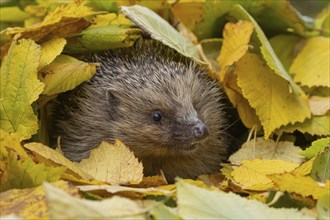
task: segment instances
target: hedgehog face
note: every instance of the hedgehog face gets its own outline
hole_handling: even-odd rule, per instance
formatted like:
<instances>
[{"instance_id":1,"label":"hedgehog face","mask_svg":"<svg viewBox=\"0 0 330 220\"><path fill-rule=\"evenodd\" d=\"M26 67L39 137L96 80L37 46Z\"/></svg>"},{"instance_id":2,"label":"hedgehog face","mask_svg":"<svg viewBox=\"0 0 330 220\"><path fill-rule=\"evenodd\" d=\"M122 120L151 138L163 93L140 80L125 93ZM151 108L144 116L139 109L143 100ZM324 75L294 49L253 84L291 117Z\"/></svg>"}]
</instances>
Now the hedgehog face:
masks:
<instances>
[{"instance_id":1,"label":"hedgehog face","mask_svg":"<svg viewBox=\"0 0 330 220\"><path fill-rule=\"evenodd\" d=\"M217 85L210 79L200 73L193 73L193 70L186 68L185 74L179 74L172 76L157 74L157 78L148 77L148 83L142 88L127 88L116 93L117 99L121 101L117 108L118 112L122 113L118 118L123 118L114 126L117 130L115 135L132 149L137 156L142 155L164 156L168 155L189 154L193 153L200 145L200 143L208 143L209 139L217 139L221 117L220 112L220 91ZM203 88L199 83L208 86Z\"/></svg>"}]
</instances>

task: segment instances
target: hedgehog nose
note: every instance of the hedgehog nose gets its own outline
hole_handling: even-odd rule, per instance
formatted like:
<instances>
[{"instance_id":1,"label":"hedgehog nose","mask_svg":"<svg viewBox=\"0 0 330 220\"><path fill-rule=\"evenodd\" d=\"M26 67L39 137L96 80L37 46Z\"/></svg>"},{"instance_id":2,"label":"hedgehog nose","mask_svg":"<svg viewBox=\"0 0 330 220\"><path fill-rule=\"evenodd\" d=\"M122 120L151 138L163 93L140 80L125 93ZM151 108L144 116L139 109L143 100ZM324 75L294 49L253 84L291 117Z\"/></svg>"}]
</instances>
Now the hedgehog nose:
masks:
<instances>
[{"instance_id":1,"label":"hedgehog nose","mask_svg":"<svg viewBox=\"0 0 330 220\"><path fill-rule=\"evenodd\" d=\"M209 134L208 128L202 123L199 123L193 127L193 133L195 137L199 140L205 139Z\"/></svg>"}]
</instances>

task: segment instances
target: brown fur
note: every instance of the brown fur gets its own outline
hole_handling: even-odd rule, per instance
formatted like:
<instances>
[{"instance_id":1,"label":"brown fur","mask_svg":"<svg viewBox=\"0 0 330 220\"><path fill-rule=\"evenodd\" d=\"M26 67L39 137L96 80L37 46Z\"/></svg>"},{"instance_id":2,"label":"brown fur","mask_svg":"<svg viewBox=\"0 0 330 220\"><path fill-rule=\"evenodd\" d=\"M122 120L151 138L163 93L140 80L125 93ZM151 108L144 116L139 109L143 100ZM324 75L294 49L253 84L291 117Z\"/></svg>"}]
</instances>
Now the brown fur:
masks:
<instances>
[{"instance_id":1,"label":"brown fur","mask_svg":"<svg viewBox=\"0 0 330 220\"><path fill-rule=\"evenodd\" d=\"M152 175L159 174L162 169L166 177L171 182L177 176L188 178L194 178L201 174L217 171L221 162L226 159L228 146L227 135L224 130L227 124L221 102L222 98L222 93L217 83L207 76L206 72L196 64L184 58L173 50L158 42L146 40L130 48L109 51L93 56L89 61L101 63L96 75L89 81L84 83L73 91L60 97L56 112L54 140L61 135L61 146L65 156L74 161L78 161L89 156L89 151L98 146L101 141L113 142L117 138L126 144L143 163L145 175ZM209 134L207 138L202 140L197 140L192 133L192 127L201 121L208 127ZM163 115L161 122L154 122L151 113L155 111L159 111Z\"/></svg>"}]
</instances>

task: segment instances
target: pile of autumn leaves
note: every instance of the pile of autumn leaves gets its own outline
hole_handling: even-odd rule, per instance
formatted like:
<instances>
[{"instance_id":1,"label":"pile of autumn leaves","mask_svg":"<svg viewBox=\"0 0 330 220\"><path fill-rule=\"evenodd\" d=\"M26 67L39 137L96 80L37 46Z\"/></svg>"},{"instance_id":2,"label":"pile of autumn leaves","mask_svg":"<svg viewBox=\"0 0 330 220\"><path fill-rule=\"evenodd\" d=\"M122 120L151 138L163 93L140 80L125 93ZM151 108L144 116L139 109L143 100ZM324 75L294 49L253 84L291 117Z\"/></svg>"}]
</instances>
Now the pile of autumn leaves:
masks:
<instances>
[{"instance_id":1,"label":"pile of autumn leaves","mask_svg":"<svg viewBox=\"0 0 330 220\"><path fill-rule=\"evenodd\" d=\"M329 31L329 11L324 11L315 22L314 30L324 30L319 32L305 30L306 34L290 34L277 35L268 40L254 18L240 5L231 4L227 12L229 19L223 29L223 39L204 39L198 43L192 31L194 27L179 25L177 31L159 16L147 8L139 6L121 7L122 14L96 12L81 1L60 5L47 14L47 3L27 7L22 11L14 7L0 8L8 14L14 12L26 22L26 28L8 28L1 33L9 39L2 46L2 54L0 92L0 127L1 215L20 216L26 218L115 218L144 219L151 215L156 219L200 218L254 219L259 218L325 219L329 214L329 197L330 181L329 160L330 134L329 67L330 45L329 35L321 36ZM49 119L47 103L59 94L72 89L95 74L96 64L82 62L70 54L131 46L143 31L182 54L200 63L209 65L210 75L221 82L230 100L237 109L245 126L251 129L250 137L240 150L231 156L228 164L223 164L219 174L200 176L201 181L180 180L174 185L168 185L161 176L143 178L143 166L119 139L114 144L103 142L100 147L92 151L90 158L74 163L66 159L58 149L54 150L48 147L47 123ZM293 132L297 130L309 137L324 137L315 140L305 151L293 144ZM177 8L191 6L185 2L173 6L173 12L178 19L185 21L190 16ZM216 14L210 13L217 7L204 7L205 21L215 19ZM267 2L278 7L289 7L288 2L274 3ZM222 4L201 1L192 5ZM197 27L204 27L201 20L196 20ZM79 198L78 189L83 192L83 198ZM38 25L28 25L39 19ZM81 186L72 187L69 182ZM39 11L42 15L36 14L37 6ZM268 206L287 208L276 209Z\"/></svg>"}]
</instances>

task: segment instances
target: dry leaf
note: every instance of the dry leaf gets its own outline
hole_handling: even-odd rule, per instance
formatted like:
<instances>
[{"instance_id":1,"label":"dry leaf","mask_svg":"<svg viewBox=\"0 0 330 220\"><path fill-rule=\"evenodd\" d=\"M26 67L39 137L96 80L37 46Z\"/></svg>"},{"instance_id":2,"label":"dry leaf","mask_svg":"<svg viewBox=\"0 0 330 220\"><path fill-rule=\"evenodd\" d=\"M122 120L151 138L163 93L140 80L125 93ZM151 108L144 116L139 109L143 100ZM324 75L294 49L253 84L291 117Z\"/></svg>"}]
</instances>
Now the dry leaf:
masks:
<instances>
[{"instance_id":1,"label":"dry leaf","mask_svg":"<svg viewBox=\"0 0 330 220\"><path fill-rule=\"evenodd\" d=\"M38 187L26 189L14 189L4 192L0 194L1 220L4 215L14 214L18 215L26 219L48 219L48 209L46 203L45 194L43 186L38 186ZM69 185L69 183L62 181L58 181L51 184L62 189L74 196L78 197L78 193L77 189Z\"/></svg>"},{"instance_id":2,"label":"dry leaf","mask_svg":"<svg viewBox=\"0 0 330 220\"><path fill-rule=\"evenodd\" d=\"M293 171L299 164L277 160L264 160L256 159L248 162L248 160L242 161L242 165L233 171L231 174L236 182L242 185L243 188L246 189L253 187L254 190L257 190L256 185L260 186L259 190L264 190L271 186L271 180L266 175L272 174L276 174ZM262 187L263 184L266 187Z\"/></svg>"},{"instance_id":3,"label":"dry leaf","mask_svg":"<svg viewBox=\"0 0 330 220\"><path fill-rule=\"evenodd\" d=\"M319 199L321 195L327 192L329 192L330 188L330 181L328 180L327 184L323 187L321 186L309 176L305 176L297 175L290 173L286 173L284 174L274 175L270 175L268 176L274 183L276 187L277 188L282 191L286 191L296 193L301 195L305 197L310 196L311 196L315 199Z\"/></svg>"},{"instance_id":4,"label":"dry leaf","mask_svg":"<svg viewBox=\"0 0 330 220\"><path fill-rule=\"evenodd\" d=\"M91 151L91 156L87 159L83 159L77 166L95 178L95 179L103 181L114 185L132 183L130 184L138 183L142 181L143 173L143 167L141 162L134 156L133 152L128 149L123 143L118 140L116 140L114 144L110 144L106 142L102 142L99 147Z\"/></svg>"},{"instance_id":5,"label":"dry leaf","mask_svg":"<svg viewBox=\"0 0 330 220\"><path fill-rule=\"evenodd\" d=\"M256 140L252 140L244 143L241 148L237 152L230 156L229 161L234 164L239 165L242 160L252 160L257 158L267 160L273 159L286 161L295 163L299 163L303 162L304 158L298 153L301 152L301 148L297 147L291 142L286 141L282 142L276 142L270 139L265 141L264 138L257 138Z\"/></svg>"}]
</instances>

